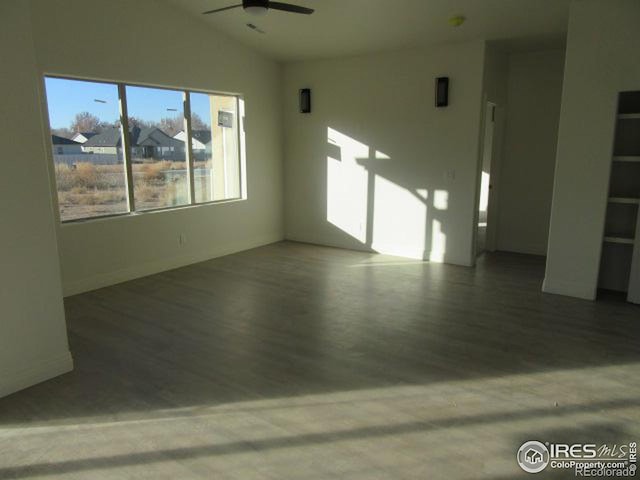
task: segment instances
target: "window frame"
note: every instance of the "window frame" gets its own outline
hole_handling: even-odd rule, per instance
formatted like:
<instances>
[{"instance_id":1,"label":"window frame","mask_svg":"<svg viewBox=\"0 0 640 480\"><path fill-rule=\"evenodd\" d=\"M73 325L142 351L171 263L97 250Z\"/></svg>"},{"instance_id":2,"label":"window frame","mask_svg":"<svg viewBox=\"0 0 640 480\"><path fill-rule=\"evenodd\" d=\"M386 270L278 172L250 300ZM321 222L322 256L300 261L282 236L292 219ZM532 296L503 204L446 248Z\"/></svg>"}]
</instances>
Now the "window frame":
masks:
<instances>
[{"instance_id":1,"label":"window frame","mask_svg":"<svg viewBox=\"0 0 640 480\"><path fill-rule=\"evenodd\" d=\"M65 220L61 219L55 169L50 169L53 185L52 192L55 198L56 215L59 223L63 225L75 224L115 218L127 217L229 203L233 203L247 200L246 137L244 129L245 121L244 95L237 93L232 93L201 89L197 89L123 81L108 80L61 74L41 72L41 86L43 111L48 129L47 144L47 154L50 158L49 164L55 168L54 155L50 138L52 129L48 112L48 100L46 96L46 78L97 83L114 85L118 92L123 158L126 179L127 212L105 214ZM132 161L132 153L129 136L128 107L126 99L126 86L158 89L175 91L183 94L183 110L184 130L187 137L185 144L189 204L140 210L135 209ZM235 127L237 131L239 175L239 197L199 202L195 202L195 190L191 106L190 93L230 97L235 99L236 112ZM215 119L211 118L212 127Z\"/></svg>"}]
</instances>

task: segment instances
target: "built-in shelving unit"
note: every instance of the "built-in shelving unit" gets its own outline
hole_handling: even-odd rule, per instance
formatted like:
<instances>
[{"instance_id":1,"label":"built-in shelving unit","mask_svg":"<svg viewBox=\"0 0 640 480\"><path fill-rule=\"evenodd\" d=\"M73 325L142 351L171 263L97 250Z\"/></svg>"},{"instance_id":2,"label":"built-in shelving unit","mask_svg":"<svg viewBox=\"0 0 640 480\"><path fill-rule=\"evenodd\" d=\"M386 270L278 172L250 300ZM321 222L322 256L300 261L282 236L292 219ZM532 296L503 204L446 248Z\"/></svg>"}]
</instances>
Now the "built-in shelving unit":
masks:
<instances>
[{"instance_id":1,"label":"built-in shelving unit","mask_svg":"<svg viewBox=\"0 0 640 480\"><path fill-rule=\"evenodd\" d=\"M615 140L610 179L610 187L603 243L599 282L600 288L628 293L628 300L634 303L640 303L640 130L640 91L635 92L621 92L619 99Z\"/></svg>"},{"instance_id":2,"label":"built-in shelving unit","mask_svg":"<svg viewBox=\"0 0 640 480\"><path fill-rule=\"evenodd\" d=\"M640 198L634 198L614 197L610 197L609 199L609 203L622 204L626 204L635 205L640 204Z\"/></svg>"},{"instance_id":3,"label":"built-in shelving unit","mask_svg":"<svg viewBox=\"0 0 640 480\"><path fill-rule=\"evenodd\" d=\"M626 245L634 245L635 241L634 238L616 237L608 236L610 237L604 237L604 242L609 243L619 244Z\"/></svg>"},{"instance_id":4,"label":"built-in shelving unit","mask_svg":"<svg viewBox=\"0 0 640 480\"><path fill-rule=\"evenodd\" d=\"M614 156L613 159L614 162L640 162L640 155L638 156Z\"/></svg>"},{"instance_id":5,"label":"built-in shelving unit","mask_svg":"<svg viewBox=\"0 0 640 480\"><path fill-rule=\"evenodd\" d=\"M619 120L638 119L640 119L640 113L625 113L623 114L619 114L618 117Z\"/></svg>"}]
</instances>

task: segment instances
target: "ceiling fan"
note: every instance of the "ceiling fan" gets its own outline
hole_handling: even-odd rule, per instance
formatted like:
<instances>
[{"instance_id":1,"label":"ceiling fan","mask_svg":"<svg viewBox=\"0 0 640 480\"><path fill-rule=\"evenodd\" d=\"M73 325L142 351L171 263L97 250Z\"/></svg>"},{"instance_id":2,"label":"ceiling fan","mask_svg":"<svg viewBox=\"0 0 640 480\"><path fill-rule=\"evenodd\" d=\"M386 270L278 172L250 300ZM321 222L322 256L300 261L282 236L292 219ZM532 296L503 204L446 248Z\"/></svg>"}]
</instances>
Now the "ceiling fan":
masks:
<instances>
[{"instance_id":1,"label":"ceiling fan","mask_svg":"<svg viewBox=\"0 0 640 480\"><path fill-rule=\"evenodd\" d=\"M294 13L309 15L313 13L314 9L299 6L275 1L265 0L242 0L243 3L203 12L203 14L208 14L220 12L241 7L248 13L255 15L264 15L271 9Z\"/></svg>"}]
</instances>

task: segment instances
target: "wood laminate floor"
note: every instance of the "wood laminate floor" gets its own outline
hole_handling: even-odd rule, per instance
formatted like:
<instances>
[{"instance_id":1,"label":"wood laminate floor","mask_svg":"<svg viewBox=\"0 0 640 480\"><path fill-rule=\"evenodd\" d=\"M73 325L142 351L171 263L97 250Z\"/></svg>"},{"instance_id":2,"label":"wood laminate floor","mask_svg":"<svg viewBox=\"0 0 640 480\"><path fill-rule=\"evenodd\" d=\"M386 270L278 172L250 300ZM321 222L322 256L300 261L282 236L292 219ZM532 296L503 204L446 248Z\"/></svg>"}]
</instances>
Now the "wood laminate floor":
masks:
<instances>
[{"instance_id":1,"label":"wood laminate floor","mask_svg":"<svg viewBox=\"0 0 640 480\"><path fill-rule=\"evenodd\" d=\"M516 464L515 455L523 441L618 443L640 440L640 308L611 299L594 302L541 294L544 259L512 254L485 254L474 269L284 242L71 297L65 301L75 371L0 400L0 478L87 479L507 479L528 477ZM545 471L538 478L573 478L573 473Z\"/></svg>"}]
</instances>

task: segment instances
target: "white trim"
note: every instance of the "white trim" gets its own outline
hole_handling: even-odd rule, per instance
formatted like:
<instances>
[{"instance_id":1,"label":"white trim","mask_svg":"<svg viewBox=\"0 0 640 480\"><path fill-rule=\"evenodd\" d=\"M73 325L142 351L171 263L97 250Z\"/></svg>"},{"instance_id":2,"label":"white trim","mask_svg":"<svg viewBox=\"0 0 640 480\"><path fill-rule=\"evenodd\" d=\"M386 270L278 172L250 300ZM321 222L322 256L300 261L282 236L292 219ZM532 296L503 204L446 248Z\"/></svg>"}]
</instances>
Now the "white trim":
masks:
<instances>
[{"instance_id":1,"label":"white trim","mask_svg":"<svg viewBox=\"0 0 640 480\"><path fill-rule=\"evenodd\" d=\"M398 246L391 244L378 243L374 242L371 247L374 252L382 254L418 260L425 260L429 258L429 252L427 252L423 249L419 248L408 248L404 246Z\"/></svg>"},{"instance_id":2,"label":"white trim","mask_svg":"<svg viewBox=\"0 0 640 480\"><path fill-rule=\"evenodd\" d=\"M12 371L8 369L0 370L0 398L65 373L69 372L73 370L73 360L70 352L68 351L53 357L38 359L25 366L16 371Z\"/></svg>"},{"instance_id":3,"label":"white trim","mask_svg":"<svg viewBox=\"0 0 640 480\"><path fill-rule=\"evenodd\" d=\"M635 242L634 238L617 237L611 236L605 236L604 238L604 242L607 243L612 243L625 245L629 245L634 246Z\"/></svg>"},{"instance_id":4,"label":"white trim","mask_svg":"<svg viewBox=\"0 0 640 480\"><path fill-rule=\"evenodd\" d=\"M608 202L610 203L629 204L633 205L638 204L640 205L640 198L636 198L614 197L609 197Z\"/></svg>"},{"instance_id":5,"label":"white trim","mask_svg":"<svg viewBox=\"0 0 640 480\"><path fill-rule=\"evenodd\" d=\"M545 277L543 284L542 291L546 293L566 296L579 298L587 300L596 300L596 287L590 283L582 283L570 281L558 280Z\"/></svg>"},{"instance_id":6,"label":"white trim","mask_svg":"<svg viewBox=\"0 0 640 480\"><path fill-rule=\"evenodd\" d=\"M520 254L531 255L543 257L547 255L547 245L530 243L530 244L519 245L515 247L499 245L496 251L501 252Z\"/></svg>"},{"instance_id":7,"label":"white trim","mask_svg":"<svg viewBox=\"0 0 640 480\"><path fill-rule=\"evenodd\" d=\"M102 288L139 278L186 266L250 249L278 242L283 240L283 234L274 234L264 236L254 240L241 243L237 242L217 247L211 250L143 263L132 267L98 274L75 281L63 281L63 293L66 297Z\"/></svg>"},{"instance_id":8,"label":"white trim","mask_svg":"<svg viewBox=\"0 0 640 480\"><path fill-rule=\"evenodd\" d=\"M625 113L623 114L618 114L617 117L620 120L625 120L640 119L640 113Z\"/></svg>"},{"instance_id":9,"label":"white trim","mask_svg":"<svg viewBox=\"0 0 640 480\"><path fill-rule=\"evenodd\" d=\"M191 94L186 90L182 92L183 94L183 126L186 138L185 139L185 147L188 182L188 195L190 200L190 204L196 204L195 193L194 163L193 148L192 114L191 109L191 102L190 98Z\"/></svg>"},{"instance_id":10,"label":"white trim","mask_svg":"<svg viewBox=\"0 0 640 480\"><path fill-rule=\"evenodd\" d=\"M635 163L640 162L640 156L636 155L632 156L614 156L613 159L614 162L630 162Z\"/></svg>"},{"instance_id":11,"label":"white trim","mask_svg":"<svg viewBox=\"0 0 640 480\"><path fill-rule=\"evenodd\" d=\"M468 258L462 258L454 257L449 253L433 250L429 251L391 247L380 244L376 244L369 248L366 244L357 245L349 244L338 241L322 239L317 237L313 238L308 238L304 236L291 234L286 234L284 240L300 243L354 251L394 256L416 260L428 261L430 263L442 263L452 265L468 267L473 267L474 264L470 262Z\"/></svg>"},{"instance_id":12,"label":"white trim","mask_svg":"<svg viewBox=\"0 0 640 480\"><path fill-rule=\"evenodd\" d=\"M636 304L640 304L640 241L635 244L632 259L630 278L629 277L628 295L627 300L632 303ZM640 214L639 212L636 227L635 239L640 239Z\"/></svg>"},{"instance_id":13,"label":"white trim","mask_svg":"<svg viewBox=\"0 0 640 480\"><path fill-rule=\"evenodd\" d=\"M130 136L128 109L126 91L126 85L122 84L117 84L121 127L121 140L124 163L125 173L128 213L136 211L135 204L134 187L134 183L132 165L132 158Z\"/></svg>"}]
</instances>

